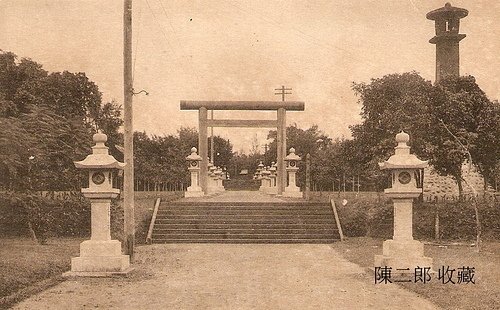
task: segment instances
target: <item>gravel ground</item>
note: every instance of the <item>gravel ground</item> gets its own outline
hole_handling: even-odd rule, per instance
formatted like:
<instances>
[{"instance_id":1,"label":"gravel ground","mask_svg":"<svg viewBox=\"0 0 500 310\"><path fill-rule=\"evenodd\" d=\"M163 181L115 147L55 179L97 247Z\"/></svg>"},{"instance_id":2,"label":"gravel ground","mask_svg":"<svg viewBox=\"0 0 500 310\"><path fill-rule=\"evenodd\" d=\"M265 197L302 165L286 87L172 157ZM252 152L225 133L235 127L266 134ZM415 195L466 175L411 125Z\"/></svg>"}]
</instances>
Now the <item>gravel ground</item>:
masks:
<instances>
[{"instance_id":1,"label":"gravel ground","mask_svg":"<svg viewBox=\"0 0 500 310\"><path fill-rule=\"evenodd\" d=\"M190 244L167 244L137 247L135 270L126 278L81 278L68 280L39 294L35 295L15 306L15 309L217 309L437 309L435 305L413 293L391 284L374 284L373 275L356 265L345 260L329 245L302 245Z\"/></svg>"}]
</instances>

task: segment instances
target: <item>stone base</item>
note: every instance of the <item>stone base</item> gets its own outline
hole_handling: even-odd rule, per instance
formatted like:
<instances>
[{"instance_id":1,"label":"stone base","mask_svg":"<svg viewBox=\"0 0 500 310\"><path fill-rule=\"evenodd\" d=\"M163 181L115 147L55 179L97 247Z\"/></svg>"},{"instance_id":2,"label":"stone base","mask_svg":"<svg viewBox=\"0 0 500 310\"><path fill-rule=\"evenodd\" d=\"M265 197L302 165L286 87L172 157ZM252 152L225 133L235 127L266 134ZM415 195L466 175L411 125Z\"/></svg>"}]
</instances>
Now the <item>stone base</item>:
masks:
<instances>
[{"instance_id":1,"label":"stone base","mask_svg":"<svg viewBox=\"0 0 500 310\"><path fill-rule=\"evenodd\" d=\"M275 195L278 193L278 189L275 185L274 187L270 187L267 191L268 194Z\"/></svg>"},{"instance_id":2,"label":"stone base","mask_svg":"<svg viewBox=\"0 0 500 310\"><path fill-rule=\"evenodd\" d=\"M205 196L205 193L201 190L201 186L200 188L200 191L189 191L189 187L187 192L184 192L184 197L188 198L193 197L201 197Z\"/></svg>"},{"instance_id":3,"label":"stone base","mask_svg":"<svg viewBox=\"0 0 500 310\"><path fill-rule=\"evenodd\" d=\"M128 255L121 255L121 244L118 240L100 241L88 240L80 243L80 257L71 258L71 273L113 273L126 271L130 266L130 260Z\"/></svg>"},{"instance_id":4,"label":"stone base","mask_svg":"<svg viewBox=\"0 0 500 310\"><path fill-rule=\"evenodd\" d=\"M63 277L71 278L72 277L123 277L127 276L135 269L131 267L129 267L123 271L109 272L77 272L69 271L62 274Z\"/></svg>"},{"instance_id":5,"label":"stone base","mask_svg":"<svg viewBox=\"0 0 500 310\"><path fill-rule=\"evenodd\" d=\"M291 191L287 188L284 189L286 190L282 193L282 197L302 198L303 198L303 193L299 191Z\"/></svg>"},{"instance_id":6,"label":"stone base","mask_svg":"<svg viewBox=\"0 0 500 310\"><path fill-rule=\"evenodd\" d=\"M207 188L207 192L208 194L212 194L219 193L220 191L220 190L218 186L208 186Z\"/></svg>"},{"instance_id":7,"label":"stone base","mask_svg":"<svg viewBox=\"0 0 500 310\"><path fill-rule=\"evenodd\" d=\"M276 194L277 192L277 187L268 187L270 186L262 187L262 185L259 189L260 192L267 194Z\"/></svg>"},{"instance_id":8,"label":"stone base","mask_svg":"<svg viewBox=\"0 0 500 310\"><path fill-rule=\"evenodd\" d=\"M426 257L424 255L424 247L421 242L414 240L401 241L391 240L386 240L383 244L383 255L375 255L374 266L379 267L392 267L392 271L396 272L396 269L400 269L409 268L412 273L416 267L424 268L422 267L432 267L432 258Z\"/></svg>"},{"instance_id":9,"label":"stone base","mask_svg":"<svg viewBox=\"0 0 500 310\"><path fill-rule=\"evenodd\" d=\"M188 198L191 197L202 197L204 196L204 192L202 191L201 187L197 186L198 187L189 186L191 187L188 187L186 192L184 193L184 197Z\"/></svg>"}]
</instances>

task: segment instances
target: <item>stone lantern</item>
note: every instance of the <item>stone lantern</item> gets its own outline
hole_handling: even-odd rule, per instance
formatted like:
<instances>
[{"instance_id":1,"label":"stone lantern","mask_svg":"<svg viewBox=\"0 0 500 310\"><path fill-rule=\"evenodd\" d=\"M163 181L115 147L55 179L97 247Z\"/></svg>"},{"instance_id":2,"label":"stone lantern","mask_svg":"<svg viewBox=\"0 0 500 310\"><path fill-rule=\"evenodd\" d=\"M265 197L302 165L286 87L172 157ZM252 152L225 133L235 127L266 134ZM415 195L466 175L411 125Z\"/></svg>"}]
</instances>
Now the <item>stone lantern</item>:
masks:
<instances>
[{"instance_id":1,"label":"stone lantern","mask_svg":"<svg viewBox=\"0 0 500 310\"><path fill-rule=\"evenodd\" d=\"M193 146L191 149L191 154L186 157L189 166L188 169L191 175L191 185L187 189L185 193L185 197L200 197L204 196L204 192L200 186L199 180L200 170L200 163L202 159L197 153L197 149Z\"/></svg>"},{"instance_id":2,"label":"stone lantern","mask_svg":"<svg viewBox=\"0 0 500 310\"><path fill-rule=\"evenodd\" d=\"M262 161L260 161L257 167L256 173L258 181L259 180L261 180L262 176L262 172L264 169L264 165Z\"/></svg>"},{"instance_id":3,"label":"stone lantern","mask_svg":"<svg viewBox=\"0 0 500 310\"><path fill-rule=\"evenodd\" d=\"M296 184L296 174L299 169L298 167L298 163L302 158L295 154L295 150L292 146L289 151L289 155L285 157L286 165L286 169L288 176L288 181L289 179L288 185L285 189L283 193L283 197L289 197L302 198L302 192L301 194L300 189Z\"/></svg>"},{"instance_id":4,"label":"stone lantern","mask_svg":"<svg viewBox=\"0 0 500 310\"><path fill-rule=\"evenodd\" d=\"M261 185L259 189L259 191L266 193L268 193L270 188L271 176L270 178L271 172L269 171L269 167L265 167L261 172Z\"/></svg>"},{"instance_id":5,"label":"stone lantern","mask_svg":"<svg viewBox=\"0 0 500 310\"><path fill-rule=\"evenodd\" d=\"M207 192L210 194L216 193L218 190L217 181L216 168L213 164L213 163L209 161L208 165L208 169L207 174L208 175L207 182Z\"/></svg>"},{"instance_id":6,"label":"stone lantern","mask_svg":"<svg viewBox=\"0 0 500 310\"><path fill-rule=\"evenodd\" d=\"M275 162L273 162L272 161L271 166L269 169L270 173L269 178L270 176L270 186L269 193L272 194L277 194L277 168Z\"/></svg>"},{"instance_id":7,"label":"stone lantern","mask_svg":"<svg viewBox=\"0 0 500 310\"><path fill-rule=\"evenodd\" d=\"M108 153L108 147L104 146L108 136L102 133L97 133L92 136L95 144L92 148L92 154L88 155L83 161L74 162L76 168L88 170L89 174L89 187L81 190L82 194L91 201L91 239L85 241L80 244L80 257L71 258L71 271L67 275L90 276L103 276L128 272L130 263L129 255L122 255L121 250L121 242L117 240L111 240L110 227L110 209L111 199L118 197L120 190L113 187L113 176L119 170L123 169L124 164L118 161Z\"/></svg>"},{"instance_id":8,"label":"stone lantern","mask_svg":"<svg viewBox=\"0 0 500 310\"><path fill-rule=\"evenodd\" d=\"M398 269L410 268L412 270L417 267L432 267L432 258L424 257L424 248L422 243L413 239L412 228L412 211L413 199L419 197L423 190L419 187L420 174L423 168L427 167L427 161L423 161L419 159L414 155L410 153L410 148L407 144L409 141L409 135L403 131L395 136L398 144L395 149L395 154L391 156L388 160L378 164L382 170L389 170L391 174L392 186L384 191L387 197L392 198L394 209L394 228L393 239L384 241L383 246L383 255L375 255L375 267L392 267L394 271Z\"/></svg>"},{"instance_id":9,"label":"stone lantern","mask_svg":"<svg viewBox=\"0 0 500 310\"><path fill-rule=\"evenodd\" d=\"M225 189L223 185L223 170L219 167L217 167L215 171L216 179L217 190L218 192L222 192L226 190Z\"/></svg>"}]
</instances>

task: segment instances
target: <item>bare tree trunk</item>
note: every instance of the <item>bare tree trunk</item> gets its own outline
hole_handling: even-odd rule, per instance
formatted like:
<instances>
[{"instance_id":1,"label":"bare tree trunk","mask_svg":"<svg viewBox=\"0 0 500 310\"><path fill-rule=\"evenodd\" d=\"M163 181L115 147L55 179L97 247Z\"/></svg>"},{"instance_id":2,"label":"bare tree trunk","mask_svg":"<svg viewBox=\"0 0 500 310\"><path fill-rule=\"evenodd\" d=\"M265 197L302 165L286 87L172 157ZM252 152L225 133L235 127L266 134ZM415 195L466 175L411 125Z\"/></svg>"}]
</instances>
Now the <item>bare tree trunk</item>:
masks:
<instances>
[{"instance_id":1,"label":"bare tree trunk","mask_svg":"<svg viewBox=\"0 0 500 310\"><path fill-rule=\"evenodd\" d=\"M481 239L482 228L481 226L479 210L477 201L478 197L477 191L473 185L468 183L465 179L461 179L468 184L467 185L473 190L472 197L472 201L475 213L476 223L476 252L480 253ZM469 168L469 170L471 165L472 167L472 163L471 161Z\"/></svg>"},{"instance_id":2,"label":"bare tree trunk","mask_svg":"<svg viewBox=\"0 0 500 310\"><path fill-rule=\"evenodd\" d=\"M481 237L482 229L480 220L479 215L479 211L477 201L477 197L474 197L473 200L473 204L475 212L476 222L476 252L480 253L480 249Z\"/></svg>"},{"instance_id":3,"label":"bare tree trunk","mask_svg":"<svg viewBox=\"0 0 500 310\"><path fill-rule=\"evenodd\" d=\"M435 240L438 241L440 240L440 224L439 219L440 221L439 212L439 204L436 203L435 223Z\"/></svg>"},{"instance_id":4,"label":"bare tree trunk","mask_svg":"<svg viewBox=\"0 0 500 310\"><path fill-rule=\"evenodd\" d=\"M457 183L459 194L459 200L462 201L464 196L463 193L463 187L462 180L461 176L456 176L455 178Z\"/></svg>"},{"instance_id":5,"label":"bare tree trunk","mask_svg":"<svg viewBox=\"0 0 500 310\"><path fill-rule=\"evenodd\" d=\"M28 228L32 239L35 243L40 244L37 237L32 225L31 221L28 218Z\"/></svg>"},{"instance_id":6,"label":"bare tree trunk","mask_svg":"<svg viewBox=\"0 0 500 310\"><path fill-rule=\"evenodd\" d=\"M310 160L310 156L309 152L306 156L306 171L305 190L305 199L308 200L310 199L311 179L310 170L311 158Z\"/></svg>"}]
</instances>

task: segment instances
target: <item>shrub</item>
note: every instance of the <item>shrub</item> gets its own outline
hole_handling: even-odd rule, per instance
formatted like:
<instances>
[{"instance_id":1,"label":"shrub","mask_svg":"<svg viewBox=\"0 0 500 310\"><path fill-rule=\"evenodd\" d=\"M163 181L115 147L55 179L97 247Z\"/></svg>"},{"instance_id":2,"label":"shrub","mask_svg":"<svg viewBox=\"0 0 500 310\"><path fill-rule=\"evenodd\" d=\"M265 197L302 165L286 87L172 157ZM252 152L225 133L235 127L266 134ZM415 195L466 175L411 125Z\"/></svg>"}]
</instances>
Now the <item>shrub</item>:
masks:
<instances>
[{"instance_id":1,"label":"shrub","mask_svg":"<svg viewBox=\"0 0 500 310\"><path fill-rule=\"evenodd\" d=\"M369 215L368 222L367 235L371 237L384 238L393 238L393 213L393 204L389 201L380 201L382 202L372 204L371 208L369 208Z\"/></svg>"},{"instance_id":2,"label":"shrub","mask_svg":"<svg viewBox=\"0 0 500 310\"><path fill-rule=\"evenodd\" d=\"M365 236L367 232L367 224L368 216L366 211L367 209L367 205L361 202L357 202L349 204L343 206L340 201L336 201L335 203L341 223L342 229L344 234L349 237Z\"/></svg>"},{"instance_id":3,"label":"shrub","mask_svg":"<svg viewBox=\"0 0 500 310\"><path fill-rule=\"evenodd\" d=\"M415 201L413 205L413 235L415 239L435 239L435 222L436 212L439 212L440 224L440 238L444 240L474 240L476 236L476 219L473 201L463 201L425 202ZM365 199L352 199L346 206L342 206L340 201L335 201L345 236L366 236L389 239L393 237L393 203L389 200L384 201ZM500 207L499 202L492 199L478 200L479 213L482 229L482 238L487 239L500 239Z\"/></svg>"},{"instance_id":4,"label":"shrub","mask_svg":"<svg viewBox=\"0 0 500 310\"><path fill-rule=\"evenodd\" d=\"M0 227L2 227L1 235L13 236L28 235L30 225L40 242L44 242L49 236L84 236L89 235L90 229L90 202L78 194L66 196L61 199L54 199L33 194L32 193L0 193Z\"/></svg>"}]
</instances>

